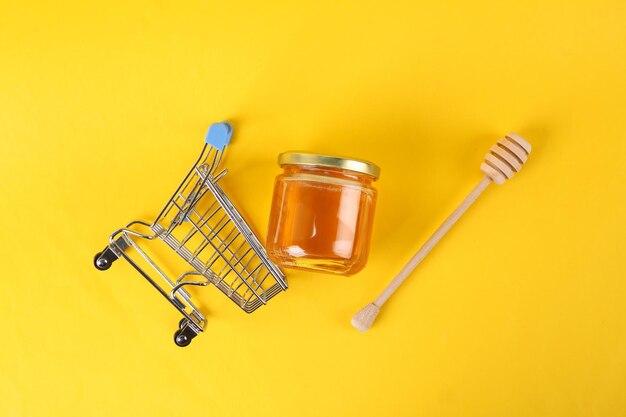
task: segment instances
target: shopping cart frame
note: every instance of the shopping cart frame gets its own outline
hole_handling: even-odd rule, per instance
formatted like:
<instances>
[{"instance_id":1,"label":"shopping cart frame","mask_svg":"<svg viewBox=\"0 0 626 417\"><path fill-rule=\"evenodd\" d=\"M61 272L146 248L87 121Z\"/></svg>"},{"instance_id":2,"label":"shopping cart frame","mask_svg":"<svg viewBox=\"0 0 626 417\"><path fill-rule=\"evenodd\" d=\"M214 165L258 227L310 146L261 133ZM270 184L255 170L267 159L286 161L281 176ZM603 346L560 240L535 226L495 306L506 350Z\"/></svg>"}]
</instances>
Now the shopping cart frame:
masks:
<instances>
[{"instance_id":1,"label":"shopping cart frame","mask_svg":"<svg viewBox=\"0 0 626 417\"><path fill-rule=\"evenodd\" d=\"M261 243L218 183L227 171L218 171L224 151L232 134L232 126L225 122L211 125L200 155L172 196L152 223L137 219L110 234L108 246L94 257L95 268L106 271L118 258L123 258L138 272L183 316L174 335L174 341L180 347L186 346L201 332L205 330L206 319L192 301L186 286L206 286L210 283L219 289L247 313L251 313L277 294L287 289L287 283L283 273L269 258ZM175 278L169 275L154 256L150 256L143 246L146 242L160 239L192 267ZM201 213L200 204L212 202L205 211Z\"/></svg>"}]
</instances>

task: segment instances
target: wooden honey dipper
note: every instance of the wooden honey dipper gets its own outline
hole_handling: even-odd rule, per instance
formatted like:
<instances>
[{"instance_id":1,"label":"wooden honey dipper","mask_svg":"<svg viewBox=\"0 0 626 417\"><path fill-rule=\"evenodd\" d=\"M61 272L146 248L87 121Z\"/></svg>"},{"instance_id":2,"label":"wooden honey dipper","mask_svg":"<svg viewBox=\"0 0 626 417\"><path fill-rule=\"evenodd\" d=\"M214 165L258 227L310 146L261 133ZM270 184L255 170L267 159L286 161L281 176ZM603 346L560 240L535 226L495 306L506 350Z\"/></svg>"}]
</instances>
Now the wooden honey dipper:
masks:
<instances>
[{"instance_id":1,"label":"wooden honey dipper","mask_svg":"<svg viewBox=\"0 0 626 417\"><path fill-rule=\"evenodd\" d=\"M520 136L514 133L509 133L492 147L486 155L480 167L485 176L483 178L452 213L430 237L410 260L373 302L367 305L354 315L352 319L352 325L360 331L365 332L371 327L383 305L419 264L488 186L491 182L501 184L518 172L526 161L531 150L530 144Z\"/></svg>"}]
</instances>

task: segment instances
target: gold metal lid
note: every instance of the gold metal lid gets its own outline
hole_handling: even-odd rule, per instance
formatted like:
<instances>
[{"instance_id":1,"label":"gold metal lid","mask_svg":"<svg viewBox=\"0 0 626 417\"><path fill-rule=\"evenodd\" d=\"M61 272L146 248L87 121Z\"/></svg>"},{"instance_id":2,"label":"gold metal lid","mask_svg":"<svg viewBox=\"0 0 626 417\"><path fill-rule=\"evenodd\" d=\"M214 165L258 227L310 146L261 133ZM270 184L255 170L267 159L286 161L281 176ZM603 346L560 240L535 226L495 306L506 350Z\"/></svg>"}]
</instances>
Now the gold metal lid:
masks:
<instances>
[{"instance_id":1,"label":"gold metal lid","mask_svg":"<svg viewBox=\"0 0 626 417\"><path fill-rule=\"evenodd\" d=\"M288 164L295 165L321 166L326 167L343 169L365 174L374 177L376 180L380 175L380 168L375 164L371 162L363 160L316 154L312 153L290 151L282 153L278 156L278 164L282 166Z\"/></svg>"}]
</instances>

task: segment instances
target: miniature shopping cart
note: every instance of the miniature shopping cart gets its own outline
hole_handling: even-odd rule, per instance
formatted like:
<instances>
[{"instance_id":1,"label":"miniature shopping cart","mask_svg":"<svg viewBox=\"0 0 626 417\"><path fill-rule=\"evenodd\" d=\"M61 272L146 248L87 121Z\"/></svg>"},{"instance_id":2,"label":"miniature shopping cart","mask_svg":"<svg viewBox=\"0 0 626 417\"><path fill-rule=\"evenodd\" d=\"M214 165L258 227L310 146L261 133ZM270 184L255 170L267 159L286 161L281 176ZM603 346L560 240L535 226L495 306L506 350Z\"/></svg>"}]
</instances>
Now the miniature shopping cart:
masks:
<instances>
[{"instance_id":1,"label":"miniature shopping cart","mask_svg":"<svg viewBox=\"0 0 626 417\"><path fill-rule=\"evenodd\" d=\"M173 339L178 346L186 346L205 328L205 317L192 302L190 294L185 287L214 285L245 311L249 313L266 303L276 294L288 288L282 271L269 259L263 246L217 182L225 175L226 170L218 171L224 150L232 134L232 126L225 122L211 125L206 138L206 142L198 159L161 212L152 223L134 221L111 234L108 246L95 256L94 263L98 270L107 270L115 260L121 257L125 259L183 315ZM175 251L185 262L179 262L187 266L182 274L173 274L157 261L158 256L146 249L146 242L157 239L165 243L166 252Z\"/></svg>"}]
</instances>

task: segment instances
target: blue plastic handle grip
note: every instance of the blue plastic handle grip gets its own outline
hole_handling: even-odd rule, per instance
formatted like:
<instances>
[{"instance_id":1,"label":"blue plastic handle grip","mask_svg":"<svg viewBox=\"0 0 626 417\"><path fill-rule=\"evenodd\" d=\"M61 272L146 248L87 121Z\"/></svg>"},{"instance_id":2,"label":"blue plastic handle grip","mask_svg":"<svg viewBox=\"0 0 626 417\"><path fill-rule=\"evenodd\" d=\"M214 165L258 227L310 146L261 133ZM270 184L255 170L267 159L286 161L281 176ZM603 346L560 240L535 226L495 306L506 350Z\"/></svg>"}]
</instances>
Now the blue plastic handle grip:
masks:
<instances>
[{"instance_id":1,"label":"blue plastic handle grip","mask_svg":"<svg viewBox=\"0 0 626 417\"><path fill-rule=\"evenodd\" d=\"M212 124L209 128L205 138L206 143L221 151L227 146L232 136L233 131L233 127L229 123L224 121L225 122L216 123Z\"/></svg>"}]
</instances>

